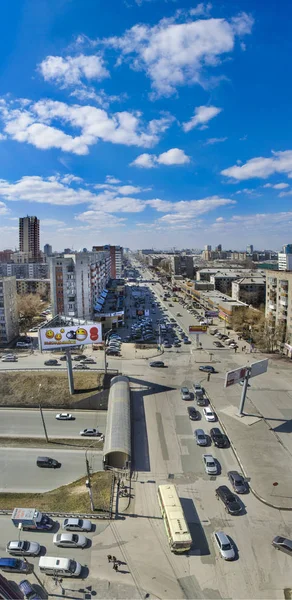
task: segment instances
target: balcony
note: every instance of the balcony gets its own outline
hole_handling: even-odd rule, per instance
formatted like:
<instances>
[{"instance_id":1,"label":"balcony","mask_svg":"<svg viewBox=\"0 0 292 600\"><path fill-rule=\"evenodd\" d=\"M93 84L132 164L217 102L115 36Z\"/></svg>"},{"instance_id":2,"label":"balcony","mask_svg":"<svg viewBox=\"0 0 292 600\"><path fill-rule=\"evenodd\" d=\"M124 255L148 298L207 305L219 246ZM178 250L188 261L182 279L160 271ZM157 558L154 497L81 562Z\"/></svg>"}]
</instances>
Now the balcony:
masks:
<instances>
[{"instance_id":1,"label":"balcony","mask_svg":"<svg viewBox=\"0 0 292 600\"><path fill-rule=\"evenodd\" d=\"M288 306L288 298L282 297L281 296L280 305L286 307Z\"/></svg>"},{"instance_id":2,"label":"balcony","mask_svg":"<svg viewBox=\"0 0 292 600\"><path fill-rule=\"evenodd\" d=\"M276 304L275 304L271 302L269 304L269 308L270 310L275 311L276 309Z\"/></svg>"},{"instance_id":3,"label":"balcony","mask_svg":"<svg viewBox=\"0 0 292 600\"><path fill-rule=\"evenodd\" d=\"M268 283L270 286L271 287L276 288L277 286L277 279L275 278L268 278Z\"/></svg>"}]
</instances>

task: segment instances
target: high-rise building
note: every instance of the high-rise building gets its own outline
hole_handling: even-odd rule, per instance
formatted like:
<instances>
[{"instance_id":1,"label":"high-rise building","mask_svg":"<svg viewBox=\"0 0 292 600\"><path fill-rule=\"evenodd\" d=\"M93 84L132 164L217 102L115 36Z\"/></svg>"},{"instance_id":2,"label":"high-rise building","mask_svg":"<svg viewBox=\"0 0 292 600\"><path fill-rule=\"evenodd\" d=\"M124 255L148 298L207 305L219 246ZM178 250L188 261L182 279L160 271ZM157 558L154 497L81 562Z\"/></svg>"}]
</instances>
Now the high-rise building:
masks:
<instances>
[{"instance_id":1,"label":"high-rise building","mask_svg":"<svg viewBox=\"0 0 292 600\"><path fill-rule=\"evenodd\" d=\"M122 272L123 252L123 248L120 246L106 245L101 246L93 246L92 251L109 251L110 255L111 265L111 279L118 279L122 277Z\"/></svg>"},{"instance_id":2,"label":"high-rise building","mask_svg":"<svg viewBox=\"0 0 292 600\"><path fill-rule=\"evenodd\" d=\"M246 250L247 254L253 254L254 250L254 246L251 244L249 245L247 245Z\"/></svg>"},{"instance_id":3,"label":"high-rise building","mask_svg":"<svg viewBox=\"0 0 292 600\"><path fill-rule=\"evenodd\" d=\"M87 319L93 318L94 314L94 308L101 293L111 277L110 272L111 266L109 252L92 252L77 252L65 255L50 257L51 302L52 300L53 315L60 314L72 317Z\"/></svg>"},{"instance_id":4,"label":"high-rise building","mask_svg":"<svg viewBox=\"0 0 292 600\"><path fill-rule=\"evenodd\" d=\"M19 334L19 328L17 304L17 297L16 278L14 277L8 277L0 278L0 344L5 345L13 340Z\"/></svg>"},{"instance_id":5,"label":"high-rise building","mask_svg":"<svg viewBox=\"0 0 292 600\"><path fill-rule=\"evenodd\" d=\"M281 253L278 253L278 269L281 271L291 271L292 269L292 244L287 244L283 246L282 251Z\"/></svg>"},{"instance_id":6,"label":"high-rise building","mask_svg":"<svg viewBox=\"0 0 292 600\"><path fill-rule=\"evenodd\" d=\"M40 238L39 233L40 223L39 219L35 216L26 216L28 217L19 218L19 248L20 252L31 253L32 260L39 260L40 252Z\"/></svg>"},{"instance_id":7,"label":"high-rise building","mask_svg":"<svg viewBox=\"0 0 292 600\"><path fill-rule=\"evenodd\" d=\"M49 244L45 244L44 247L44 253L47 257L52 256L52 246Z\"/></svg>"},{"instance_id":8,"label":"high-rise building","mask_svg":"<svg viewBox=\"0 0 292 600\"><path fill-rule=\"evenodd\" d=\"M211 252L212 248L212 246L210 245L206 245L205 244L204 249L206 252Z\"/></svg>"},{"instance_id":9,"label":"high-rise building","mask_svg":"<svg viewBox=\"0 0 292 600\"><path fill-rule=\"evenodd\" d=\"M222 245L220 244L219 243L215 249L215 252L222 252Z\"/></svg>"}]
</instances>

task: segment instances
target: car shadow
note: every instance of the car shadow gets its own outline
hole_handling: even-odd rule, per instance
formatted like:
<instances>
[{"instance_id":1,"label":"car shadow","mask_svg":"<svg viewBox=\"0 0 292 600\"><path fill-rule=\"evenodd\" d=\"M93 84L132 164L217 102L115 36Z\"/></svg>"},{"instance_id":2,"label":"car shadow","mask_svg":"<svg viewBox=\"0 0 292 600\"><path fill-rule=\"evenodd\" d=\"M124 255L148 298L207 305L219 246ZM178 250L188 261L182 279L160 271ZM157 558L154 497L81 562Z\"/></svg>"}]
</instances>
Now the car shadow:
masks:
<instances>
[{"instance_id":1,"label":"car shadow","mask_svg":"<svg viewBox=\"0 0 292 600\"><path fill-rule=\"evenodd\" d=\"M235 556L234 561L238 560L239 558L239 552L238 547L234 540L233 539L230 535L227 535L227 537L229 540L234 549L235 553Z\"/></svg>"},{"instance_id":2,"label":"car shadow","mask_svg":"<svg viewBox=\"0 0 292 600\"><path fill-rule=\"evenodd\" d=\"M40 551L39 556L44 556L46 553L46 547L42 545L41 546L41 547Z\"/></svg>"},{"instance_id":3,"label":"car shadow","mask_svg":"<svg viewBox=\"0 0 292 600\"><path fill-rule=\"evenodd\" d=\"M217 476L222 474L222 468L220 463L217 459L217 458L214 457L214 461L216 465L217 469L217 473L216 476Z\"/></svg>"}]
</instances>

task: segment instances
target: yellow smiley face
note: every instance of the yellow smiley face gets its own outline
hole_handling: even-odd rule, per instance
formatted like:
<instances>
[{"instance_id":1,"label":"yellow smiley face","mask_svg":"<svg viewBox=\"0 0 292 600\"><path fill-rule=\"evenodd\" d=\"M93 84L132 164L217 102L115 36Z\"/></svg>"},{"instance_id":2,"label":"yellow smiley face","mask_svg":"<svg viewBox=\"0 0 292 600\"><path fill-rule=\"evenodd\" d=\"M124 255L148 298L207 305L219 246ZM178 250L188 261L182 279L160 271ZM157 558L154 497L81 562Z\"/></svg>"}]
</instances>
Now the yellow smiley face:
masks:
<instances>
[{"instance_id":1,"label":"yellow smiley face","mask_svg":"<svg viewBox=\"0 0 292 600\"><path fill-rule=\"evenodd\" d=\"M58 342L59 341L62 339L62 334L61 333L57 333L55 336L55 338Z\"/></svg>"},{"instance_id":2,"label":"yellow smiley face","mask_svg":"<svg viewBox=\"0 0 292 600\"><path fill-rule=\"evenodd\" d=\"M76 339L80 341L82 341L86 339L87 337L87 332L83 327L82 329L81 327L76 330Z\"/></svg>"},{"instance_id":3,"label":"yellow smiley face","mask_svg":"<svg viewBox=\"0 0 292 600\"><path fill-rule=\"evenodd\" d=\"M47 330L45 335L47 335L45 336L49 339L52 339L54 336L54 332L51 330Z\"/></svg>"},{"instance_id":4,"label":"yellow smiley face","mask_svg":"<svg viewBox=\"0 0 292 600\"><path fill-rule=\"evenodd\" d=\"M64 333L65 331L64 327L63 329L62 327L60 330L61 333Z\"/></svg>"}]
</instances>

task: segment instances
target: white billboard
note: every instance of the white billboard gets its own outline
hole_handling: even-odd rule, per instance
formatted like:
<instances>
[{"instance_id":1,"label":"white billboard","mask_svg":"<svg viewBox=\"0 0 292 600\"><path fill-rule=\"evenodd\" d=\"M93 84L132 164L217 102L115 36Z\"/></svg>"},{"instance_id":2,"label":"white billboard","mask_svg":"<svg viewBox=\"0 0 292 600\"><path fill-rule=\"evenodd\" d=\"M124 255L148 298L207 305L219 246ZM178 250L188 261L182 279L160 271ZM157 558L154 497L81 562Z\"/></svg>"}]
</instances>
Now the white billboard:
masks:
<instances>
[{"instance_id":1,"label":"white billboard","mask_svg":"<svg viewBox=\"0 0 292 600\"><path fill-rule=\"evenodd\" d=\"M236 384L242 379L245 377L247 371L247 367L242 367L226 373L225 383L225 387L228 387L232 385Z\"/></svg>"},{"instance_id":2,"label":"white billboard","mask_svg":"<svg viewBox=\"0 0 292 600\"><path fill-rule=\"evenodd\" d=\"M268 359L264 359L260 361L258 361L256 362L251 364L251 369L249 377L253 377L261 374L266 372L268 367Z\"/></svg>"},{"instance_id":3,"label":"white billboard","mask_svg":"<svg viewBox=\"0 0 292 600\"><path fill-rule=\"evenodd\" d=\"M40 338L42 350L53 350L59 348L64 348L72 346L77 346L87 344L100 343L102 340L102 327L100 323L97 323L93 325L77 325L62 327L64 326L49 328L44 327L40 329Z\"/></svg>"}]
</instances>

